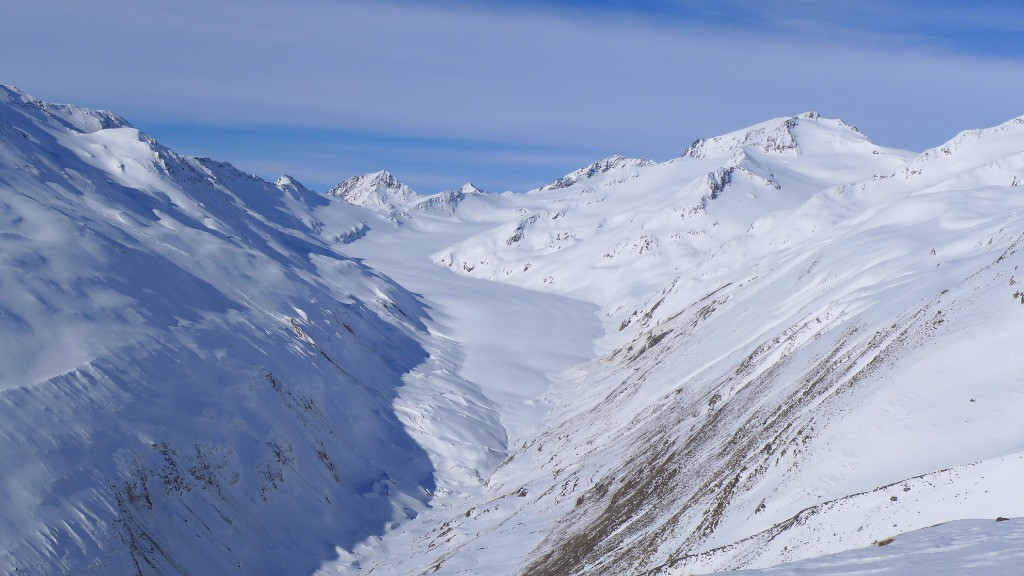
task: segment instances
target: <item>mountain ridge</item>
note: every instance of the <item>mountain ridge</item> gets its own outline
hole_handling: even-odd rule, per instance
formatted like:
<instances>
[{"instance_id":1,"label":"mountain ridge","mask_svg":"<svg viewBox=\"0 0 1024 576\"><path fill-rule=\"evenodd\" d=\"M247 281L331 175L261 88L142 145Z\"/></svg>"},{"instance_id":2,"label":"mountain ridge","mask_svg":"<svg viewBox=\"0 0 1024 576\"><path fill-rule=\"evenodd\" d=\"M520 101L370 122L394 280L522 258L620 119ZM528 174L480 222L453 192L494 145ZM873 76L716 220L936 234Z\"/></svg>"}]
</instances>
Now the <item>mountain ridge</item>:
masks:
<instances>
[{"instance_id":1,"label":"mountain ridge","mask_svg":"<svg viewBox=\"0 0 1024 576\"><path fill-rule=\"evenodd\" d=\"M479 196L485 193L471 183L467 183L457 190L447 190L431 195L420 195L388 172L383 170L377 172L351 177L333 187L326 193L328 197L337 198L349 203L371 209L384 215L395 222L409 221L414 213L423 213L441 216L454 216L459 206L465 199Z\"/></svg>"},{"instance_id":2,"label":"mountain ridge","mask_svg":"<svg viewBox=\"0 0 1024 576\"><path fill-rule=\"evenodd\" d=\"M391 402L406 370L432 354L418 299L389 280L335 250L321 229L341 232L370 215L296 188L292 196L225 163L176 155L132 127L103 127L73 107L27 106L0 102L0 225L3 231L0 308L3 374L0 383L1 436L0 453L6 463L2 493L6 517L0 525L0 571L38 573L307 574L332 556L322 538L352 546L426 504L433 486L431 461L394 414ZM73 126L60 113L82 120Z\"/></svg>"}]
</instances>

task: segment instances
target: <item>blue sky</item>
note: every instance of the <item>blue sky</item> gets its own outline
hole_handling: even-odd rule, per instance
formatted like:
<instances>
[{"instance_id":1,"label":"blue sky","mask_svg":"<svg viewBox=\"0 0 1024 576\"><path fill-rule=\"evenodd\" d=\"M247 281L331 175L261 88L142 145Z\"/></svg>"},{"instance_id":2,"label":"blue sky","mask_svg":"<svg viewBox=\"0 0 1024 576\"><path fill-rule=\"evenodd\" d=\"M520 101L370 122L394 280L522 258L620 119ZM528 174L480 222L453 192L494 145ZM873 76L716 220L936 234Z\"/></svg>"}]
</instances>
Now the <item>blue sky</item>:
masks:
<instances>
[{"instance_id":1,"label":"blue sky","mask_svg":"<svg viewBox=\"0 0 1024 576\"><path fill-rule=\"evenodd\" d=\"M0 21L6 22L0 80L44 99L114 110L166 145L185 153L221 158L269 179L285 172L320 190L351 175L387 168L422 193L457 187L468 180L490 190L524 190L542 185L579 166L613 153L664 160L678 155L693 139L720 134L770 118L812 110L856 124L879 144L920 150L940 144L960 130L995 125L1024 112L1024 8L1009 2L895 1L828 2L698 1L489 1L390 2L231 0L36 0L32 2L0 0Z\"/></svg>"}]
</instances>

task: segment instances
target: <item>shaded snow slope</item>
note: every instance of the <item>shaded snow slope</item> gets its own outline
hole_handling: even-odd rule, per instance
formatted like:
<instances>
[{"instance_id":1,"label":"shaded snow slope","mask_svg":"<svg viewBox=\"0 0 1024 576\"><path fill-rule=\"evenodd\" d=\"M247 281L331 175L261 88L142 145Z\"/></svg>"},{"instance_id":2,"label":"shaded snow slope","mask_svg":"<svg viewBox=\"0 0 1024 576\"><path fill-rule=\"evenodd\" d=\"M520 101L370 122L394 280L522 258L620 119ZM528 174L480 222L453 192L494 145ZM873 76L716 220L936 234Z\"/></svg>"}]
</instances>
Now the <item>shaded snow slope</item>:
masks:
<instances>
[{"instance_id":1,"label":"shaded snow slope","mask_svg":"<svg viewBox=\"0 0 1024 576\"><path fill-rule=\"evenodd\" d=\"M176 155L111 114L43 103L12 89L0 88L0 390L0 502L0 572L43 574L306 574L334 555L334 546L351 546L423 507L435 485L429 456L407 433L392 407L403 374L433 354L419 300L394 283L337 251L339 243L363 230L372 214L334 204L287 178L272 185L219 162Z\"/></svg>"}]
</instances>

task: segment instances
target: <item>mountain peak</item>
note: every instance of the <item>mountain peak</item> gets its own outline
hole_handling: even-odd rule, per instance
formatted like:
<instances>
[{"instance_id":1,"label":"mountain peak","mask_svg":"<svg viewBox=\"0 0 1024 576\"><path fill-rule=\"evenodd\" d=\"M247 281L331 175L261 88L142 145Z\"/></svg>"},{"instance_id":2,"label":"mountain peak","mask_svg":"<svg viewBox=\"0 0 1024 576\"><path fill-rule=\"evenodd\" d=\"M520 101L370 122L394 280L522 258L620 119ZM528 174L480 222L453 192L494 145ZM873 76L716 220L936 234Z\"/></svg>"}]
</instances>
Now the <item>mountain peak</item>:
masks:
<instances>
[{"instance_id":1,"label":"mountain peak","mask_svg":"<svg viewBox=\"0 0 1024 576\"><path fill-rule=\"evenodd\" d=\"M372 186L376 186L393 190L399 190L406 185L400 181L391 173L385 170L382 170L368 175L369 179L368 184Z\"/></svg>"},{"instance_id":2,"label":"mountain peak","mask_svg":"<svg viewBox=\"0 0 1024 576\"><path fill-rule=\"evenodd\" d=\"M284 191L291 191L312 192L299 181L293 177L288 175L281 175L274 183L275 187Z\"/></svg>"},{"instance_id":3,"label":"mountain peak","mask_svg":"<svg viewBox=\"0 0 1024 576\"><path fill-rule=\"evenodd\" d=\"M681 156L687 158L702 158L730 154L749 149L771 154L800 154L801 142L797 134L803 127L812 130L828 130L850 140L864 140L865 138L855 126L849 125L839 119L824 118L816 111L809 111L790 117L778 118L757 124L744 129L711 138L702 138L693 142Z\"/></svg>"},{"instance_id":4,"label":"mountain peak","mask_svg":"<svg viewBox=\"0 0 1024 576\"><path fill-rule=\"evenodd\" d=\"M632 167L637 168L655 164L651 160L640 158L631 158L618 155L612 155L597 161L589 165L576 170L541 188L541 190L552 190L564 188L571 186L582 180L589 179L597 175L618 169Z\"/></svg>"},{"instance_id":5,"label":"mountain peak","mask_svg":"<svg viewBox=\"0 0 1024 576\"><path fill-rule=\"evenodd\" d=\"M48 120L58 122L61 126L83 133L92 133L103 129L120 128L133 128L129 122L117 114L103 110L93 110L66 104L55 104L40 100L13 86L0 84L0 103L26 108L43 114Z\"/></svg>"},{"instance_id":6,"label":"mountain peak","mask_svg":"<svg viewBox=\"0 0 1024 576\"><path fill-rule=\"evenodd\" d=\"M377 172L351 177L333 187L327 192L328 196L341 199L349 203L365 207L395 217L405 212L408 207L422 197L385 169Z\"/></svg>"},{"instance_id":7,"label":"mountain peak","mask_svg":"<svg viewBox=\"0 0 1024 576\"><path fill-rule=\"evenodd\" d=\"M388 171L382 170L377 172L351 177L338 184L328 191L328 195L341 198L354 203L361 203L356 200L370 196L386 193L390 195L395 194L407 200L414 198L418 195Z\"/></svg>"},{"instance_id":8,"label":"mountain peak","mask_svg":"<svg viewBox=\"0 0 1024 576\"><path fill-rule=\"evenodd\" d=\"M484 191L476 186L471 182L466 182L459 190L462 194L469 195L475 195L484 193Z\"/></svg>"},{"instance_id":9,"label":"mountain peak","mask_svg":"<svg viewBox=\"0 0 1024 576\"><path fill-rule=\"evenodd\" d=\"M282 175L274 182L276 186L280 187L283 186L292 186L301 185L298 181L289 175Z\"/></svg>"},{"instance_id":10,"label":"mountain peak","mask_svg":"<svg viewBox=\"0 0 1024 576\"><path fill-rule=\"evenodd\" d=\"M751 127L708 139L702 138L693 142L683 154L683 157L694 158L705 158L725 154L731 154L750 147L755 147L767 152L782 153L788 151L795 151L797 147L797 140L793 132L801 116L786 118L780 118L757 124ZM820 116L813 117L807 116L807 120L817 120ZM808 115L816 113L805 113Z\"/></svg>"},{"instance_id":11,"label":"mountain peak","mask_svg":"<svg viewBox=\"0 0 1024 576\"><path fill-rule=\"evenodd\" d=\"M5 84L0 84L0 101L7 103L11 103L15 101L22 103L29 103L37 100L25 92L13 86Z\"/></svg>"}]
</instances>

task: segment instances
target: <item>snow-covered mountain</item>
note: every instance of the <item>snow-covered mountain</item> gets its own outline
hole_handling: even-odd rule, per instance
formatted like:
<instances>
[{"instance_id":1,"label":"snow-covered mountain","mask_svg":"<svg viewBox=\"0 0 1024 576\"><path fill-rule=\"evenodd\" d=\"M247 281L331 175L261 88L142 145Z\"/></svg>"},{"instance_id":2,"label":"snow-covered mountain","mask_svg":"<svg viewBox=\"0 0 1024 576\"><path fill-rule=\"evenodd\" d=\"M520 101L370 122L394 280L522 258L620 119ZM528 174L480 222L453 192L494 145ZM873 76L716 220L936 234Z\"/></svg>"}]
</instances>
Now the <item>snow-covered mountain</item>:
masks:
<instances>
[{"instance_id":1,"label":"snow-covered mountain","mask_svg":"<svg viewBox=\"0 0 1024 576\"><path fill-rule=\"evenodd\" d=\"M600 160L582 168L576 170L541 188L541 190L553 190L570 187L578 183L582 180L588 180L596 176L613 170L620 171L644 167L654 163L650 160L638 158L626 158L619 155L615 155ZM635 174L635 170L631 171Z\"/></svg>"},{"instance_id":2,"label":"snow-covered mountain","mask_svg":"<svg viewBox=\"0 0 1024 576\"><path fill-rule=\"evenodd\" d=\"M447 573L592 574L686 574L740 567L766 566L862 546L908 531L955 519L1023 515L1024 503L1016 487L1024 472L1023 429L1016 415L1024 408L1024 359L1014 348L1021 335L1020 253L1024 136L1020 118L993 129L969 132L920 155L881 148L842 122L805 113L696 143L676 161L579 170L558 185L504 198L478 219L484 230L435 253L435 260L457 273L582 298L602 306L607 334L598 343L599 358L562 375L544 399L553 407L542 431L522 440L476 498L435 502L433 513L377 547L368 547L337 569L354 574L356 565L412 575L428 565ZM396 556L396 549L417 549L422 555Z\"/></svg>"},{"instance_id":3,"label":"snow-covered mountain","mask_svg":"<svg viewBox=\"0 0 1024 576\"><path fill-rule=\"evenodd\" d=\"M472 186L423 197L385 171L351 178L321 196L286 175L271 184L213 159L184 157L162 146L114 114L44 103L7 86L0 90L0 462L0 567L6 572L85 574L688 574L804 561L760 573L848 573L851 565L899 573L933 547L955 547L1000 575L999 557L1019 557L1019 521L992 521L1024 514L1019 478L1024 477L1024 359L1016 344L1024 334L1024 220L1024 119L965 133L921 155L878 146L850 125L809 112L699 141L667 163L610 156L527 193L486 194ZM934 566L966 567L954 558Z\"/></svg>"},{"instance_id":4,"label":"snow-covered mountain","mask_svg":"<svg viewBox=\"0 0 1024 576\"><path fill-rule=\"evenodd\" d=\"M339 198L349 203L365 207L386 215L393 221L398 222L411 218L413 213L420 212L436 215L452 216L460 204L468 197L476 197L484 193L471 183L467 183L458 190L449 190L426 196L420 195L386 171L351 177L327 191L328 196Z\"/></svg>"},{"instance_id":5,"label":"snow-covered mountain","mask_svg":"<svg viewBox=\"0 0 1024 576\"><path fill-rule=\"evenodd\" d=\"M747 232L755 220L767 214L795 208L823 189L891 171L902 165L910 153L879 147L848 125L810 113L792 118L781 118L714 139L694 143L682 157L659 164L614 156L576 171L538 190L512 197L504 205L506 223L471 238L437 254L436 261L461 273L538 289L556 291L616 307L628 307L636 298L648 295L680 273L704 261L725 243Z\"/></svg>"},{"instance_id":6,"label":"snow-covered mountain","mask_svg":"<svg viewBox=\"0 0 1024 576\"><path fill-rule=\"evenodd\" d=\"M353 546L426 504L435 485L430 459L397 418L392 404L404 373L437 351L422 322L422 304L401 287L341 254L339 241L363 230L370 213L335 203L287 178L272 185L221 162L181 156L163 147L113 114L43 103L7 87L0 88L0 342L0 454L2 518L0 522L0 572L39 574L305 574L333 556L333 545Z\"/></svg>"}]
</instances>

